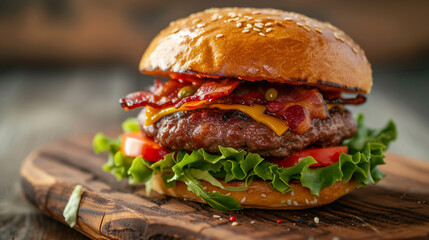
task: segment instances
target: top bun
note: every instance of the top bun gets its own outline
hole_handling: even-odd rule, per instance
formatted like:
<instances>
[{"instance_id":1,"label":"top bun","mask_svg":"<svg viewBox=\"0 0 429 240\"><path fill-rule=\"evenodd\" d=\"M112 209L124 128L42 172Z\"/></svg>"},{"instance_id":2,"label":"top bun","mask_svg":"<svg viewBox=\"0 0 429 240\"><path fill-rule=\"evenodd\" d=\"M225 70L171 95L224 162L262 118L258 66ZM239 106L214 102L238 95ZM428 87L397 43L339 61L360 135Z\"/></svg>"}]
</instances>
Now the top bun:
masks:
<instances>
[{"instance_id":1,"label":"top bun","mask_svg":"<svg viewBox=\"0 0 429 240\"><path fill-rule=\"evenodd\" d=\"M235 8L223 8L219 9L209 9L173 22L153 39L140 61L139 69L144 73L161 76L166 76L172 73L180 73L195 74L205 77L231 77L253 81L266 80L272 82L313 85L323 89L339 89L343 91L361 93L369 93L372 85L372 73L370 65L363 51L350 37L340 30L333 26L299 14L271 9Z\"/></svg>"}]
</instances>

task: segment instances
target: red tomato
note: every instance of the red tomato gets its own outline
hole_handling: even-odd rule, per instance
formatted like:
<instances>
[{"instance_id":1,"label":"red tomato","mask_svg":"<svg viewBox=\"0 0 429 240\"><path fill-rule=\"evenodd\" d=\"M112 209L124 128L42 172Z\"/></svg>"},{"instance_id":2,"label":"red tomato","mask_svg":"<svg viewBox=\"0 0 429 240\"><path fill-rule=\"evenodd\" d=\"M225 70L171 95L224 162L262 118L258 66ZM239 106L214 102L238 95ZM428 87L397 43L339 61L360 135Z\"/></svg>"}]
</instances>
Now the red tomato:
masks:
<instances>
[{"instance_id":1,"label":"red tomato","mask_svg":"<svg viewBox=\"0 0 429 240\"><path fill-rule=\"evenodd\" d=\"M131 157L136 157L140 156L144 159L152 162L156 162L164 158L164 154L165 155L171 152L171 151L154 142L151 138L146 137L139 132L133 132L129 133L126 133L122 135L121 152L125 155Z\"/></svg>"},{"instance_id":2,"label":"red tomato","mask_svg":"<svg viewBox=\"0 0 429 240\"><path fill-rule=\"evenodd\" d=\"M290 167L294 165L306 157L309 156L313 157L317 162L317 163L311 165L311 167L317 167L328 166L338 161L339 157L342 153L348 153L348 146L336 146L338 147L318 148L307 149L294 153L288 157L282 160L273 160L272 162L276 164L280 167Z\"/></svg>"}]
</instances>

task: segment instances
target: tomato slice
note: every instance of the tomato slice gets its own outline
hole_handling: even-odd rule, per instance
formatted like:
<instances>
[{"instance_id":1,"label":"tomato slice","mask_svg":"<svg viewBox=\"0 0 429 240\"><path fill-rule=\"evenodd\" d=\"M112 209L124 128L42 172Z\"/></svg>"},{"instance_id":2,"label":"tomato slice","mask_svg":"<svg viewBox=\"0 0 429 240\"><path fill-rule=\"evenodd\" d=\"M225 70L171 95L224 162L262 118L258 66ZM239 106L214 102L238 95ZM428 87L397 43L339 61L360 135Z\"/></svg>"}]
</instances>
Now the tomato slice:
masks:
<instances>
[{"instance_id":1,"label":"tomato slice","mask_svg":"<svg viewBox=\"0 0 429 240\"><path fill-rule=\"evenodd\" d=\"M275 163L280 167L290 167L301 161L304 157L310 156L314 158L317 162L309 167L319 167L328 166L338 161L339 157L342 153L348 153L348 146L336 146L338 147L318 148L307 149L300 151L296 152L286 158L282 160L272 160L271 162Z\"/></svg>"},{"instance_id":2,"label":"tomato slice","mask_svg":"<svg viewBox=\"0 0 429 240\"><path fill-rule=\"evenodd\" d=\"M125 155L131 157L136 157L140 156L144 159L152 162L156 162L164 158L165 155L171 152L171 151L163 147L154 141L150 138L145 136L140 132L133 132L129 133L126 133L122 135L121 152Z\"/></svg>"}]
</instances>

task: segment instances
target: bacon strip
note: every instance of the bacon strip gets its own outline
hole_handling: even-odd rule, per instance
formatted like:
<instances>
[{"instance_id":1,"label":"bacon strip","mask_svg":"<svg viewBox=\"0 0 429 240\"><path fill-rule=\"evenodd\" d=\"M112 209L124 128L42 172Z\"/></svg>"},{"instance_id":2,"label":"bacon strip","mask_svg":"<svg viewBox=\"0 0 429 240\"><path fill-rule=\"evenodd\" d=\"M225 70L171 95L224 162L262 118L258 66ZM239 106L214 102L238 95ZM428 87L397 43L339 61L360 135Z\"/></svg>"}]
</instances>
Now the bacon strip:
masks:
<instances>
[{"instance_id":1,"label":"bacon strip","mask_svg":"<svg viewBox=\"0 0 429 240\"><path fill-rule=\"evenodd\" d=\"M126 109L134 109L139 107L150 106L158 109L168 107L175 106L177 109L185 103L205 100L211 102L221 97L228 95L240 84L239 80L226 79L219 81L206 81L200 85L199 87L195 81L188 81L173 79L161 85L160 82L155 82L155 85L148 91L142 91L129 94L125 97L120 99L121 106ZM181 99L177 96L180 89L186 86L192 86L198 88L197 92L192 96Z\"/></svg>"},{"instance_id":2,"label":"bacon strip","mask_svg":"<svg viewBox=\"0 0 429 240\"><path fill-rule=\"evenodd\" d=\"M321 93L316 89L309 89L293 86L289 86L281 89L279 93L279 97L274 101L268 103L266 112L270 115L276 116L287 121L292 131L298 134L302 134L308 131L311 128L312 118L321 118L326 119L328 116L328 109Z\"/></svg>"},{"instance_id":3,"label":"bacon strip","mask_svg":"<svg viewBox=\"0 0 429 240\"><path fill-rule=\"evenodd\" d=\"M347 104L358 105L363 103L366 102L366 97L362 95L357 95L356 98L349 98L347 99L340 97L333 99L326 100L327 103L332 104Z\"/></svg>"}]
</instances>

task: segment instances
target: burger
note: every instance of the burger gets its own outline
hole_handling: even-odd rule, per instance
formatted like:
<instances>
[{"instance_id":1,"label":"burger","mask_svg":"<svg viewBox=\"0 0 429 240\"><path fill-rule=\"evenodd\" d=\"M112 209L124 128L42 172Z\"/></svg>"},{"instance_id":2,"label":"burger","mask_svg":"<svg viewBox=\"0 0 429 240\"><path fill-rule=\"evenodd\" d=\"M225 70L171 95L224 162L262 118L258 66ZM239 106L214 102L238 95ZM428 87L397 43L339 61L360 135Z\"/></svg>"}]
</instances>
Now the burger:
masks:
<instances>
[{"instance_id":1,"label":"burger","mask_svg":"<svg viewBox=\"0 0 429 240\"><path fill-rule=\"evenodd\" d=\"M246 208L275 209L304 209L328 204L359 187L376 183L385 176L376 166L384 163L383 152L396 137L395 124L390 120L383 129L376 130L365 127L362 114L355 120L346 107L364 103L372 85L372 70L363 50L345 33L333 26L299 14L271 9L235 8L207 9L173 22L153 39L140 61L139 68L142 73L164 78L165 81L155 80L152 86L143 91L134 92L120 99L120 104L125 110L140 109L139 117L126 120L122 125L124 133L116 138L110 138L101 133L96 135L93 142L96 154L108 150L109 158L103 169L120 179L127 178L131 184L145 183L147 195L152 190L162 194L208 204L217 210L228 211Z\"/></svg>"}]
</instances>

